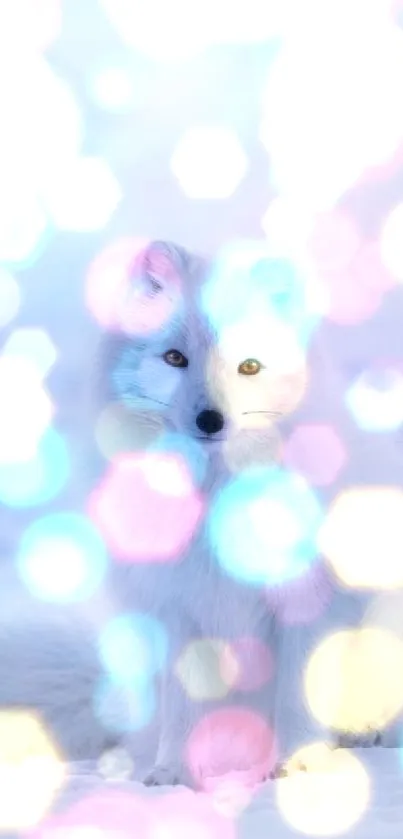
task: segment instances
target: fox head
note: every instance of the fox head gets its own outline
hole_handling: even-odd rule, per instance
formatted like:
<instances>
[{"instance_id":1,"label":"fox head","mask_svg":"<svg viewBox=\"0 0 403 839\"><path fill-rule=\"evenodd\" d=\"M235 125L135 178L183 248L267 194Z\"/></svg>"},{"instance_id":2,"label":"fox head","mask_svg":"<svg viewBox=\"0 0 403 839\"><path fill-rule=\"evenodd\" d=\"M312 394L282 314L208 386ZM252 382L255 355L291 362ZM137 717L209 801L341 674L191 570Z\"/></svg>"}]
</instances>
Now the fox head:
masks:
<instances>
[{"instance_id":1,"label":"fox head","mask_svg":"<svg viewBox=\"0 0 403 839\"><path fill-rule=\"evenodd\" d=\"M306 382L306 365L294 331L276 313L276 306L283 305L288 292L285 286L290 279L289 268L285 262L254 253L241 252L235 257L227 254L213 262L194 256L178 246L167 242L152 242L136 261L127 293L119 311L119 329L109 336L107 354L108 398L124 404L129 411L148 417L157 416L165 426L209 446L245 431L262 433L295 407L302 395Z\"/></svg>"}]
</instances>

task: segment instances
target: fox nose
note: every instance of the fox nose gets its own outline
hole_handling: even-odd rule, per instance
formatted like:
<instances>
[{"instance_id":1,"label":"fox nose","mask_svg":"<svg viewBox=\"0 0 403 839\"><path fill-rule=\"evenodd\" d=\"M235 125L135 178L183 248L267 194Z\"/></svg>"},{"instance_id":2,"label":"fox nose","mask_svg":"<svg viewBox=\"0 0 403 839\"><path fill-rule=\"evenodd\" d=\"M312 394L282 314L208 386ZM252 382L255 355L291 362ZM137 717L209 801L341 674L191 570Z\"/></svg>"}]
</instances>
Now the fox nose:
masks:
<instances>
[{"instance_id":1,"label":"fox nose","mask_svg":"<svg viewBox=\"0 0 403 839\"><path fill-rule=\"evenodd\" d=\"M207 434L214 434L222 430L224 426L224 419L221 413L214 410L203 410L196 416L196 424L199 430Z\"/></svg>"}]
</instances>

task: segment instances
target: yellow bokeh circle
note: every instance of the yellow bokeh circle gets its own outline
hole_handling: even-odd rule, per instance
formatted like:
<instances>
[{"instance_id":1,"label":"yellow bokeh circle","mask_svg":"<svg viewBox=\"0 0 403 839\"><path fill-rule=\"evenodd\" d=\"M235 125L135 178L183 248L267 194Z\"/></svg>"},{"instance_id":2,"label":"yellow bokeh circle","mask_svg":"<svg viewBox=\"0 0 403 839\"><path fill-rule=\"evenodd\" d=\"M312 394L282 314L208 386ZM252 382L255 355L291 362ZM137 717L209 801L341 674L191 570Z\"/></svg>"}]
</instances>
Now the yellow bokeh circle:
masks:
<instances>
[{"instance_id":1,"label":"yellow bokeh circle","mask_svg":"<svg viewBox=\"0 0 403 839\"><path fill-rule=\"evenodd\" d=\"M370 796L370 778L358 758L345 749L331 751L319 743L302 749L292 757L292 762L305 764L307 771L291 773L288 777L282 778L276 782L276 800L278 809L283 818L296 830L311 837L316 836L333 836L345 834L364 814L368 807Z\"/></svg>"},{"instance_id":2,"label":"yellow bokeh circle","mask_svg":"<svg viewBox=\"0 0 403 839\"><path fill-rule=\"evenodd\" d=\"M318 545L319 549L343 584L349 587L386 590L403 586L403 491L396 487L366 487L348 489L338 495L330 507L318 537Z\"/></svg>"},{"instance_id":3,"label":"yellow bokeh circle","mask_svg":"<svg viewBox=\"0 0 403 839\"><path fill-rule=\"evenodd\" d=\"M65 765L59 753L41 722L35 715L28 711L20 710L1 710L0 718L0 831L27 830L37 825L47 813L64 781L66 773Z\"/></svg>"},{"instance_id":4,"label":"yellow bokeh circle","mask_svg":"<svg viewBox=\"0 0 403 839\"><path fill-rule=\"evenodd\" d=\"M403 708L403 642L394 632L375 626L367 626L359 629L342 630L324 639L315 650L308 663L305 674L305 694L311 712L324 726L344 732L363 733L381 730L395 719Z\"/></svg>"}]
</instances>

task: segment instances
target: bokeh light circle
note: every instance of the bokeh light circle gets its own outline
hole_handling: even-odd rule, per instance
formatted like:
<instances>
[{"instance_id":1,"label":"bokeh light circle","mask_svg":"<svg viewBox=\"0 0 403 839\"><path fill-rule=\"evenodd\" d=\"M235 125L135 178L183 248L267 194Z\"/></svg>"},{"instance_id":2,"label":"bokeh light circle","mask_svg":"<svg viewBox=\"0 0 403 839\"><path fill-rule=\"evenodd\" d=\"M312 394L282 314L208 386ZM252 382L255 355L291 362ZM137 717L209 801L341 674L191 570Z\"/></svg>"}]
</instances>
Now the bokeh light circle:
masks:
<instances>
[{"instance_id":1,"label":"bokeh light circle","mask_svg":"<svg viewBox=\"0 0 403 839\"><path fill-rule=\"evenodd\" d=\"M403 586L403 492L399 487L377 486L365 486L347 489L340 493L329 507L318 537L318 548L329 563L333 571L341 582L349 588L378 589L391 589Z\"/></svg>"},{"instance_id":2,"label":"bokeh light circle","mask_svg":"<svg viewBox=\"0 0 403 839\"><path fill-rule=\"evenodd\" d=\"M347 455L343 445L335 430L330 425L322 424L300 424L293 431L283 446L283 461L285 466L298 472L313 486L327 486L335 480L347 460Z\"/></svg>"},{"instance_id":3,"label":"bokeh light circle","mask_svg":"<svg viewBox=\"0 0 403 839\"><path fill-rule=\"evenodd\" d=\"M128 292L133 261L146 245L146 240L133 237L121 237L105 247L95 258L90 265L86 280L86 303L90 312L102 327L111 329L119 327L120 323L119 305L121 300Z\"/></svg>"},{"instance_id":4,"label":"bokeh light circle","mask_svg":"<svg viewBox=\"0 0 403 839\"><path fill-rule=\"evenodd\" d=\"M108 64L96 70L92 75L88 83L88 87L95 102L102 108L112 113L116 113L121 114L130 112L135 103L135 90L134 81L130 74L129 69L119 64L117 59L117 63Z\"/></svg>"},{"instance_id":5,"label":"bokeh light circle","mask_svg":"<svg viewBox=\"0 0 403 839\"><path fill-rule=\"evenodd\" d=\"M61 231L93 232L102 229L107 225L117 208L122 198L122 191L117 179L107 161L101 157L82 156L70 161L56 173L52 172L49 178L44 181L42 189L43 198L47 211L55 226Z\"/></svg>"},{"instance_id":6,"label":"bokeh light circle","mask_svg":"<svg viewBox=\"0 0 403 839\"><path fill-rule=\"evenodd\" d=\"M95 428L95 439L99 449L105 458L112 460L119 454L136 451L143 450L155 443L161 435L164 427L162 418L157 414L149 412L134 412L119 401L115 401L106 406L98 416Z\"/></svg>"},{"instance_id":7,"label":"bokeh light circle","mask_svg":"<svg viewBox=\"0 0 403 839\"><path fill-rule=\"evenodd\" d=\"M17 557L17 565L21 579L32 594L40 599L57 603L84 600L96 591L102 582L107 569L108 558L105 546L99 534L91 523L85 517L78 514L68 512L51 514L38 519L23 532Z\"/></svg>"},{"instance_id":8,"label":"bokeh light circle","mask_svg":"<svg viewBox=\"0 0 403 839\"><path fill-rule=\"evenodd\" d=\"M346 404L360 429L371 432L382 432L396 430L403 424L403 372L391 366L378 364L372 368L368 369L353 382L346 392L345 398Z\"/></svg>"},{"instance_id":9,"label":"bokeh light circle","mask_svg":"<svg viewBox=\"0 0 403 839\"><path fill-rule=\"evenodd\" d=\"M153 798L153 811L157 820L157 825L150 839L188 839L192 837L196 839L236 839L236 825L233 819L220 811L219 807L215 805L217 798L209 795L195 795L191 790L184 787L180 787Z\"/></svg>"},{"instance_id":10,"label":"bokeh light circle","mask_svg":"<svg viewBox=\"0 0 403 839\"><path fill-rule=\"evenodd\" d=\"M316 543L317 532L322 520L322 511L316 498L301 477L277 467L265 469L255 468L234 479L216 497L208 521L208 535L210 544L218 562L227 574L251 584L264 584L268 586L277 586L304 575L315 560L317 550Z\"/></svg>"},{"instance_id":11,"label":"bokeh light circle","mask_svg":"<svg viewBox=\"0 0 403 839\"><path fill-rule=\"evenodd\" d=\"M40 377L45 378L49 373L56 361L57 357L57 351L48 333L43 329L36 327L32 328L20 328L13 330L3 347L3 355L18 356L24 358L29 359L30 364L34 364Z\"/></svg>"},{"instance_id":12,"label":"bokeh light circle","mask_svg":"<svg viewBox=\"0 0 403 839\"><path fill-rule=\"evenodd\" d=\"M15 463L20 463L35 457L40 440L48 427L53 417L54 408L49 396L43 385L39 371L35 363L25 356L2 354L0 358L0 389L2 396L2 410L0 414L0 463L6 464Z\"/></svg>"},{"instance_id":13,"label":"bokeh light circle","mask_svg":"<svg viewBox=\"0 0 403 839\"><path fill-rule=\"evenodd\" d=\"M34 456L24 461L12 463L0 463L0 499L2 503L12 507L20 508L29 507L45 503L57 495L65 486L70 475L70 457L64 438L53 429L49 428L40 440Z\"/></svg>"},{"instance_id":14,"label":"bokeh light circle","mask_svg":"<svg viewBox=\"0 0 403 839\"><path fill-rule=\"evenodd\" d=\"M150 240L122 237L104 249L91 263L86 280L86 303L92 314L102 326L129 336L143 336L163 327L180 304L181 280L180 271L175 265L173 259L159 247L150 248ZM158 285L158 292L154 291Z\"/></svg>"},{"instance_id":15,"label":"bokeh light circle","mask_svg":"<svg viewBox=\"0 0 403 839\"><path fill-rule=\"evenodd\" d=\"M148 839L152 839L156 826L156 820L148 797L129 790L113 789L102 789L102 791L91 790L80 796L79 800L64 807L62 811L45 819L32 835L31 839L49 839L50 835L56 839L111 839L115 837L121 839L133 839L133 835Z\"/></svg>"},{"instance_id":16,"label":"bokeh light circle","mask_svg":"<svg viewBox=\"0 0 403 839\"><path fill-rule=\"evenodd\" d=\"M0 714L0 782L2 791L0 801L0 831L21 831L34 828L47 813L61 789L67 774L67 766L39 718L28 710L1 709Z\"/></svg>"},{"instance_id":17,"label":"bokeh light circle","mask_svg":"<svg viewBox=\"0 0 403 839\"><path fill-rule=\"evenodd\" d=\"M318 320L318 312L309 309L309 298L307 292L307 277L301 265L289 257L277 256L264 240L239 240L220 249L201 295L201 304L208 318L221 337L224 330L246 322L252 324L251 335L254 335L256 326L266 320L266 339L273 329L286 330L293 335L295 344L305 347Z\"/></svg>"},{"instance_id":18,"label":"bokeh light circle","mask_svg":"<svg viewBox=\"0 0 403 839\"><path fill-rule=\"evenodd\" d=\"M380 235L380 246L382 258L386 266L397 280L403 282L403 247L402 243L403 237L403 202L396 205L387 216L384 222Z\"/></svg>"},{"instance_id":19,"label":"bokeh light circle","mask_svg":"<svg viewBox=\"0 0 403 839\"><path fill-rule=\"evenodd\" d=\"M181 551L187 547L199 522L204 506L202 498L194 487L191 474L184 458L165 452L147 451L143 453L128 454L116 457L110 466L105 477L89 500L88 508L91 519L95 521L107 544L118 559L125 562L163 562L178 561Z\"/></svg>"},{"instance_id":20,"label":"bokeh light circle","mask_svg":"<svg viewBox=\"0 0 403 839\"><path fill-rule=\"evenodd\" d=\"M171 162L171 168L185 194L193 200L220 200L228 198L233 194L246 173L248 165L248 160L239 140L234 132L229 128L219 126L208 125L190 128L179 141L174 151Z\"/></svg>"},{"instance_id":21,"label":"bokeh light circle","mask_svg":"<svg viewBox=\"0 0 403 839\"><path fill-rule=\"evenodd\" d=\"M237 777L244 786L253 786L267 778L276 760L276 747L273 733L263 718L248 708L239 707L223 707L205 714L192 730L186 745L186 756L187 764L194 779L199 786L211 790L222 783L224 775Z\"/></svg>"},{"instance_id":22,"label":"bokeh light circle","mask_svg":"<svg viewBox=\"0 0 403 839\"><path fill-rule=\"evenodd\" d=\"M104 678L99 684L95 692L93 702L95 714L105 729L114 734L122 735L139 731L146 727L152 722L157 708L155 692L152 684L148 683L143 685L119 683L112 679Z\"/></svg>"},{"instance_id":23,"label":"bokeh light circle","mask_svg":"<svg viewBox=\"0 0 403 839\"><path fill-rule=\"evenodd\" d=\"M100 657L111 679L117 683L131 686L136 685L142 687L162 669L166 660L168 649L168 639L164 626L156 619L147 614L133 612L121 615L109 621L100 634L98 641Z\"/></svg>"},{"instance_id":24,"label":"bokeh light circle","mask_svg":"<svg viewBox=\"0 0 403 839\"><path fill-rule=\"evenodd\" d=\"M393 632L378 626L365 626L357 630L343 630L330 635L320 642L310 657L304 677L306 699L312 714L325 726L343 732L358 734L380 731L394 720L403 708L403 641Z\"/></svg>"},{"instance_id":25,"label":"bokeh light circle","mask_svg":"<svg viewBox=\"0 0 403 839\"><path fill-rule=\"evenodd\" d=\"M21 291L18 283L11 273L4 268L0 266L0 328L6 326L17 315L21 302Z\"/></svg>"},{"instance_id":26,"label":"bokeh light circle","mask_svg":"<svg viewBox=\"0 0 403 839\"><path fill-rule=\"evenodd\" d=\"M225 698L235 683L238 675L239 667L230 645L221 639L207 638L200 640L194 640L182 651L175 665L175 672L188 696L193 701L211 701Z\"/></svg>"},{"instance_id":27,"label":"bokeh light circle","mask_svg":"<svg viewBox=\"0 0 403 839\"><path fill-rule=\"evenodd\" d=\"M326 758L324 759L325 750L315 745L309 749L305 748L294 756L295 763L300 759L308 768L308 772L298 772L276 782L276 801L279 813L293 829L310 837L341 836L351 829L365 813L370 802L371 785L369 775L358 758L347 750L326 751Z\"/></svg>"}]
</instances>

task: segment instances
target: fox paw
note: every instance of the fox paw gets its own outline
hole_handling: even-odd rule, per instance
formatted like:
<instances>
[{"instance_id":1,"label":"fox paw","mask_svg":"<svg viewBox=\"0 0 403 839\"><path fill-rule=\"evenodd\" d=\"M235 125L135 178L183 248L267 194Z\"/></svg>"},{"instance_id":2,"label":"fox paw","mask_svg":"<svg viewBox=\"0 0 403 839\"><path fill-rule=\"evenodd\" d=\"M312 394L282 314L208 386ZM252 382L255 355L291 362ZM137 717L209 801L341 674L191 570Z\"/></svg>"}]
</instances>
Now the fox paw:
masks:
<instances>
[{"instance_id":1,"label":"fox paw","mask_svg":"<svg viewBox=\"0 0 403 839\"><path fill-rule=\"evenodd\" d=\"M284 762L278 762L270 773L270 779L274 780L291 776L298 772L308 772L308 767L301 761L288 761Z\"/></svg>"},{"instance_id":2,"label":"fox paw","mask_svg":"<svg viewBox=\"0 0 403 839\"><path fill-rule=\"evenodd\" d=\"M186 785L183 771L179 767L171 766L156 766L146 777L144 780L144 785L149 787L162 786L171 786Z\"/></svg>"},{"instance_id":3,"label":"fox paw","mask_svg":"<svg viewBox=\"0 0 403 839\"><path fill-rule=\"evenodd\" d=\"M374 729L368 729L366 732L358 734L350 732L344 732L339 734L336 739L336 744L337 748L346 748L350 749L359 748L368 748L381 745L382 740L380 732Z\"/></svg>"}]
</instances>

